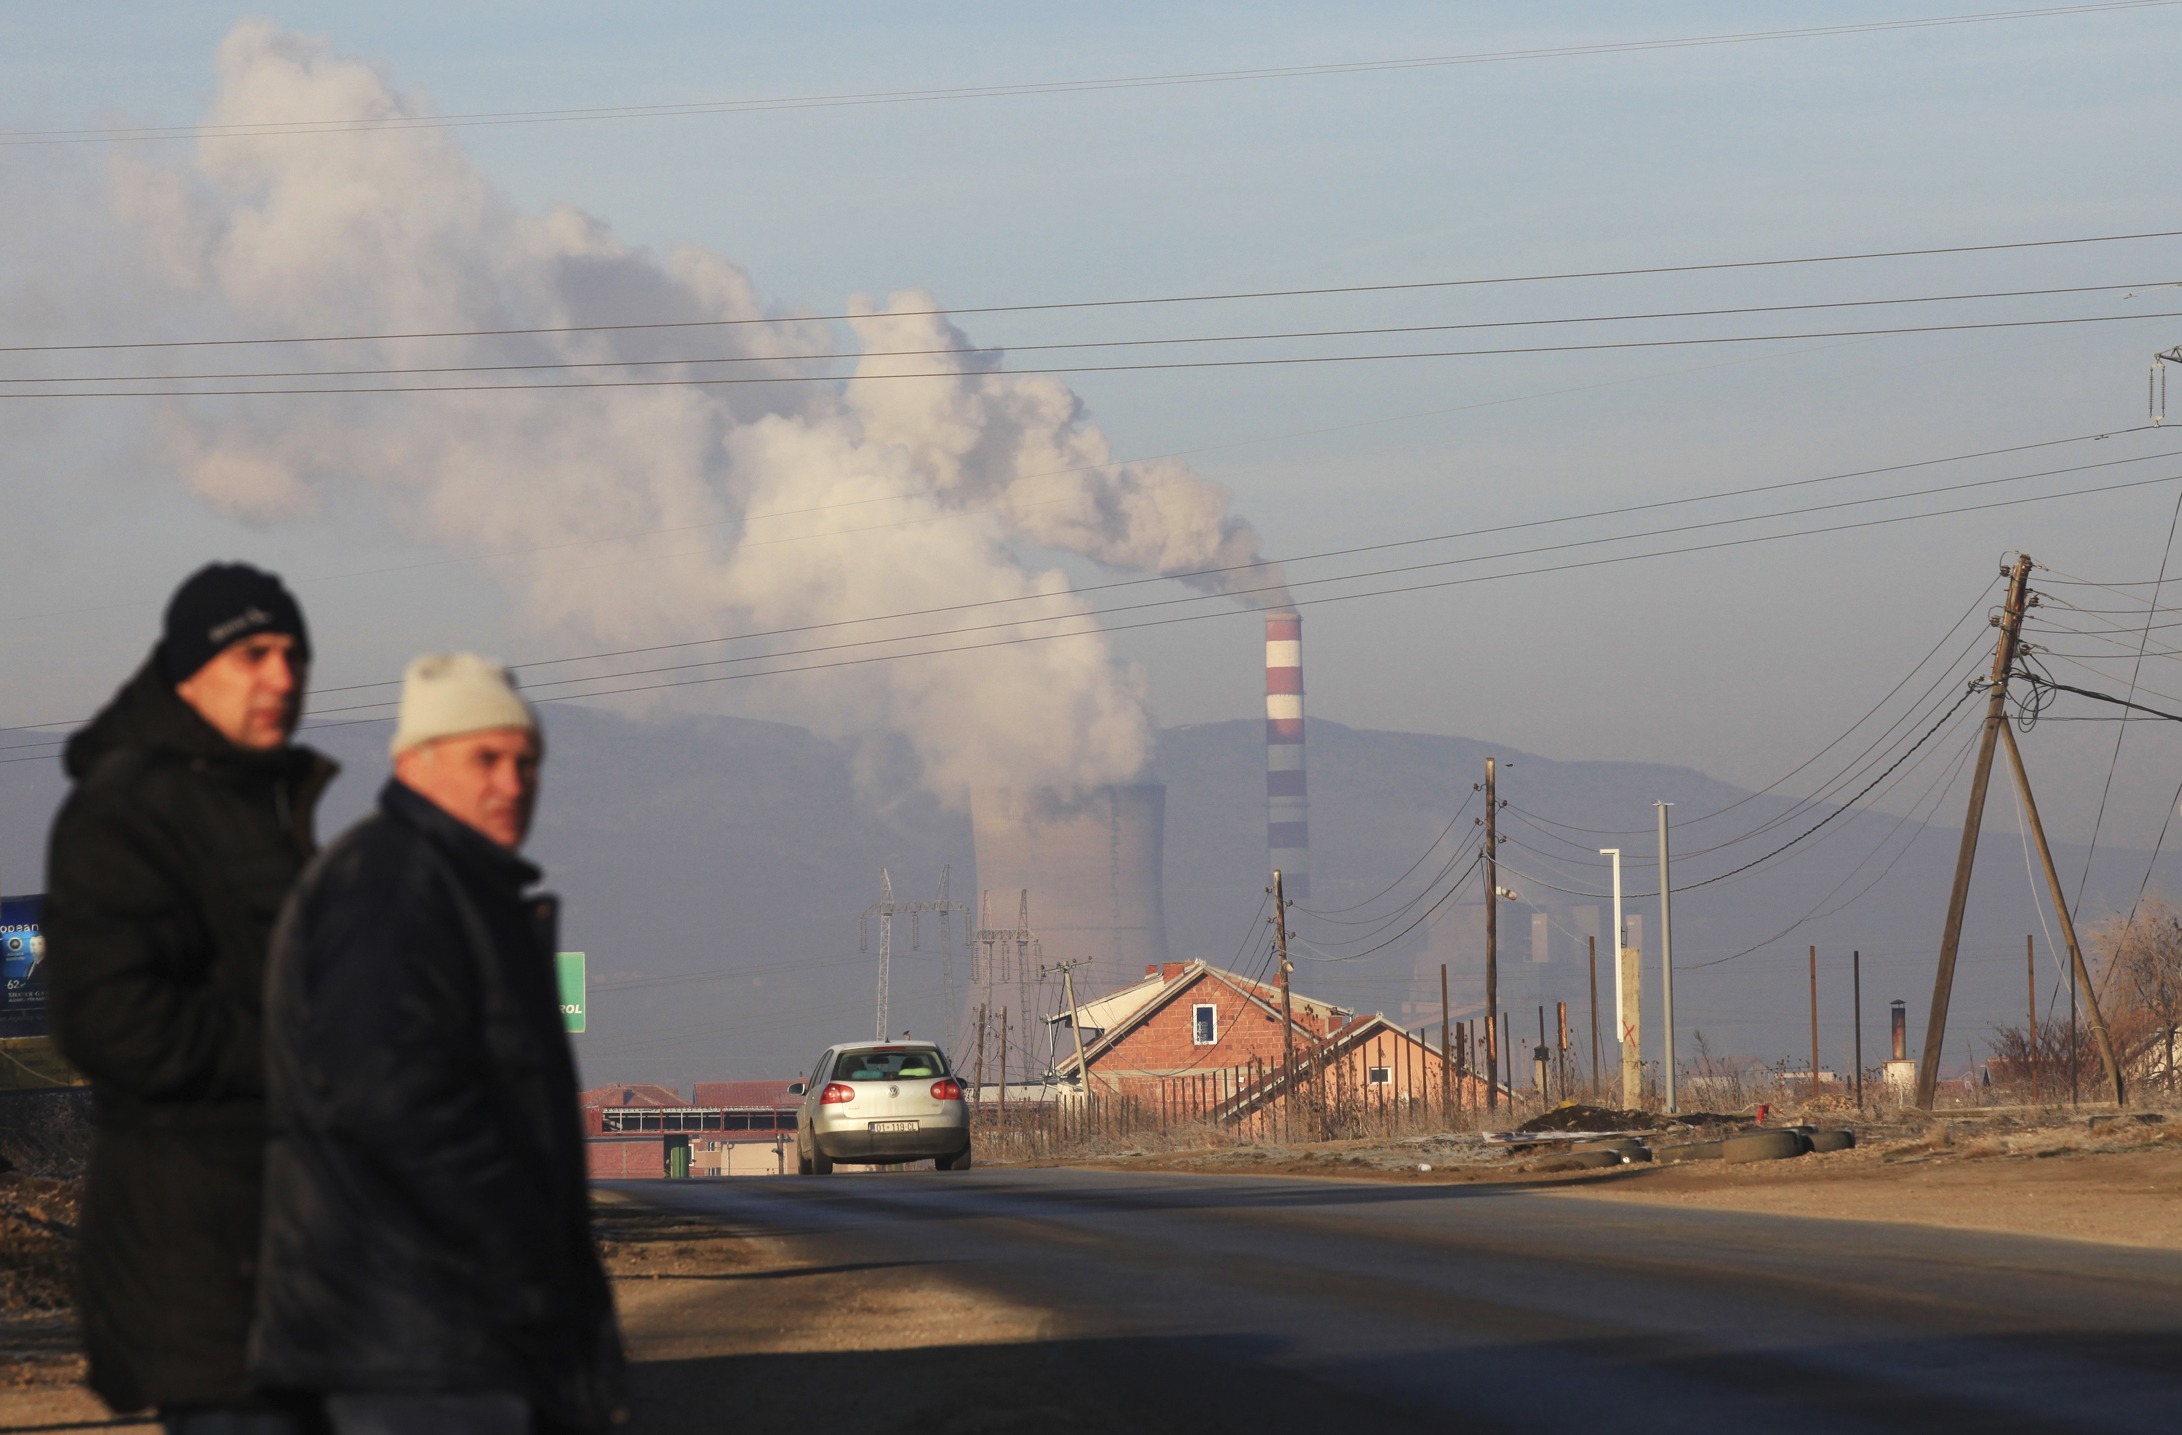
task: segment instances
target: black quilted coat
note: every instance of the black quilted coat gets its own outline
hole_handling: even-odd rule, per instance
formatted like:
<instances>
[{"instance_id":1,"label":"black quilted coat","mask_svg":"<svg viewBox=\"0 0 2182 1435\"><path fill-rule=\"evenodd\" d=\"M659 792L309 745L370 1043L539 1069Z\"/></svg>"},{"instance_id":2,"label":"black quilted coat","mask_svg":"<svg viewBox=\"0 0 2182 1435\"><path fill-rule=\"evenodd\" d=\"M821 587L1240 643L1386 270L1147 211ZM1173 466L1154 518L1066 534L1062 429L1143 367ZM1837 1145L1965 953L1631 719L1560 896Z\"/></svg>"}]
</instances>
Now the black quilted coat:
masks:
<instances>
[{"instance_id":1,"label":"black quilted coat","mask_svg":"<svg viewBox=\"0 0 2182 1435\"><path fill-rule=\"evenodd\" d=\"M553 899L523 895L539 871L397 782L387 783L378 811L330 845L300 882L276 934L267 994L271 1134L255 1376L274 1390L404 1392L507 1390L527 1397L549 1428L603 1429L619 1401L622 1359L609 1293L592 1237L575 1073L555 985Z\"/></svg>"},{"instance_id":2,"label":"black quilted coat","mask_svg":"<svg viewBox=\"0 0 2182 1435\"><path fill-rule=\"evenodd\" d=\"M260 998L269 937L282 903L313 851L312 813L334 765L303 747L257 752L237 748L199 718L148 665L66 746L65 769L75 783L51 831L45 928L56 1035L65 1056L93 1082L97 1122L78 1245L78 1301L93 1388L114 1408L238 1404L246 1399L245 1351L258 1243L264 1121Z\"/></svg>"}]
</instances>

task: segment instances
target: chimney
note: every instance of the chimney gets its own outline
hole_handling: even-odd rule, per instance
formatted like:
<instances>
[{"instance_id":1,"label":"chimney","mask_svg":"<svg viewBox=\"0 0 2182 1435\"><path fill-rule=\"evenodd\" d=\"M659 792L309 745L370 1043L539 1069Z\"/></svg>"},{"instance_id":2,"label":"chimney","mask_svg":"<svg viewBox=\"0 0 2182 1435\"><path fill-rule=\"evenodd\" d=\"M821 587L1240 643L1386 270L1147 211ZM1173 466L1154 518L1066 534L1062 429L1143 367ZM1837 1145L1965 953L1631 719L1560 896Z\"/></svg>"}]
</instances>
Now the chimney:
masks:
<instances>
[{"instance_id":1,"label":"chimney","mask_svg":"<svg viewBox=\"0 0 2182 1435\"><path fill-rule=\"evenodd\" d=\"M1268 612L1266 619L1266 716L1269 867L1282 870L1285 895L1300 902L1309 900L1308 848L1301 637L1302 618L1297 611Z\"/></svg>"},{"instance_id":2,"label":"chimney","mask_svg":"<svg viewBox=\"0 0 2182 1435\"><path fill-rule=\"evenodd\" d=\"M1906 1044L1906 1016L1905 1003L1899 999L1891 1002L1892 1059L1896 1061L1906 1060L1905 1050Z\"/></svg>"}]
</instances>

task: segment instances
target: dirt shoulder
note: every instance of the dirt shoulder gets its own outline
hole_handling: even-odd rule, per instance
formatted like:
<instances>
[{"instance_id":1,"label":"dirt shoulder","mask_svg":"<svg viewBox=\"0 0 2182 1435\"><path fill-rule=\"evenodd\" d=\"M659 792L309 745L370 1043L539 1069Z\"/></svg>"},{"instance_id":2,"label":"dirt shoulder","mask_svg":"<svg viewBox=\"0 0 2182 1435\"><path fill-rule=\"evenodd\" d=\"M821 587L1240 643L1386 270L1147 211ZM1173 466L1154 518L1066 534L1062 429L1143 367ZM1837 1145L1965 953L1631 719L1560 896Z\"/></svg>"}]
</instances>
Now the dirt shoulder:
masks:
<instances>
[{"instance_id":1,"label":"dirt shoulder","mask_svg":"<svg viewBox=\"0 0 2182 1435\"><path fill-rule=\"evenodd\" d=\"M2024 1234L2164 1249L2182 1249L2182 1127L2091 1132L2077 1125L1985 1133L1953 1123L1931 1135L1868 1142L1854 1150L1736 1166L1707 1162L1608 1173L1608 1179L1573 1183L1562 1193L1571 1197L1839 1220L1871 1221Z\"/></svg>"},{"instance_id":2,"label":"dirt shoulder","mask_svg":"<svg viewBox=\"0 0 2182 1435\"><path fill-rule=\"evenodd\" d=\"M2034 1114L1975 1115L1863 1125L1855 1149L1733 1166L1716 1160L1667 1165L1640 1163L1599 1171L1554 1171L1558 1149L1507 1149L1466 1134L1286 1147L1228 1146L1049 1163L1112 1169L1339 1178L1426 1184L1518 1186L1577 1199L1631 1202L1840 1220L1860 1220L2013 1233L2182 1250L2182 1125L2148 1112L2120 1119Z\"/></svg>"}]
</instances>

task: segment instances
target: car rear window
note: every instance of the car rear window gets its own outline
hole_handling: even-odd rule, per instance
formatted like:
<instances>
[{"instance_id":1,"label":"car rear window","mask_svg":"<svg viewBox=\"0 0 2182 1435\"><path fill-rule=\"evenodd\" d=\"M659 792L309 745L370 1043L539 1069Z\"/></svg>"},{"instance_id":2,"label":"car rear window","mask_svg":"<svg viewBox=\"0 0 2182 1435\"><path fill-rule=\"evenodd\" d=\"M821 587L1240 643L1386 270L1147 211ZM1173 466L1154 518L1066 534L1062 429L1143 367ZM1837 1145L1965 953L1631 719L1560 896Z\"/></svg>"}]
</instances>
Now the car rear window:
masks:
<instances>
[{"instance_id":1,"label":"car rear window","mask_svg":"<svg viewBox=\"0 0 2182 1435\"><path fill-rule=\"evenodd\" d=\"M837 1057L832 1079L844 1081L864 1081L943 1077L949 1074L944 1057L934 1048L880 1048L844 1052Z\"/></svg>"}]
</instances>

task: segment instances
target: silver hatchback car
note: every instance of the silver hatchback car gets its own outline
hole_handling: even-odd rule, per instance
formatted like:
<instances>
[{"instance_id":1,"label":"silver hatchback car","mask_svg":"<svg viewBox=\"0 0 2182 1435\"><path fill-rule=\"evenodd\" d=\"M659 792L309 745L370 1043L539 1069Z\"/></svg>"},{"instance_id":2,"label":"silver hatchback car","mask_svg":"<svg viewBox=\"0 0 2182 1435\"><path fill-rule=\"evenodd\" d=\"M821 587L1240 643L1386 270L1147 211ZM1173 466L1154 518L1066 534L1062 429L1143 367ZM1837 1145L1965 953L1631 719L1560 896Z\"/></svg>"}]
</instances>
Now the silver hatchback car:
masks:
<instances>
[{"instance_id":1,"label":"silver hatchback car","mask_svg":"<svg viewBox=\"0 0 2182 1435\"><path fill-rule=\"evenodd\" d=\"M940 1170L966 1171L972 1165L968 1106L941 1050L932 1043L903 1041L844 1044L828 1048L818 1060L808 1081L792 1084L790 1093L802 1096L797 1137L798 1172L802 1174L829 1174L837 1162L890 1165L933 1158Z\"/></svg>"}]
</instances>

